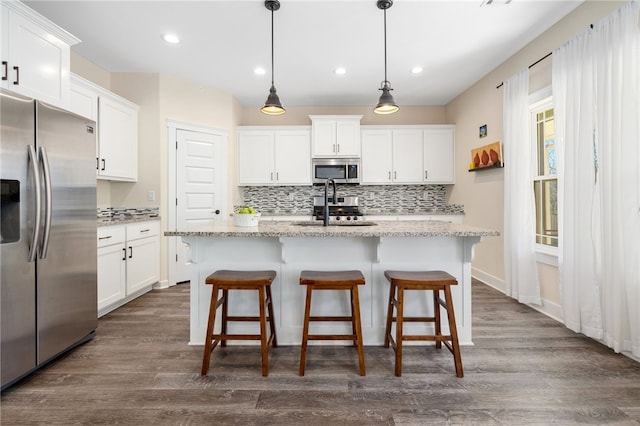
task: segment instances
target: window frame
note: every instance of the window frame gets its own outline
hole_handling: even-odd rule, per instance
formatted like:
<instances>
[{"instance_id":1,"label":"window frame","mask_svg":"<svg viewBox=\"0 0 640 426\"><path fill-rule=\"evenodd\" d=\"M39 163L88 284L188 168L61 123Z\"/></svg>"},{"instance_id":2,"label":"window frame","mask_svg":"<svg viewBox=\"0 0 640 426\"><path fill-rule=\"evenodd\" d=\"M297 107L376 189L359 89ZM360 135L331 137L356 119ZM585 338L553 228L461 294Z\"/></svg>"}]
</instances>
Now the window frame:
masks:
<instances>
[{"instance_id":1,"label":"window frame","mask_svg":"<svg viewBox=\"0 0 640 426\"><path fill-rule=\"evenodd\" d=\"M536 115L554 107L551 86L549 86L539 91L534 93L529 96L530 125L530 141L533 154L533 160L531 165L532 169L532 186L535 182L545 180L539 178L538 169L538 140ZM542 244L535 242L536 262L558 267L558 247ZM536 235L536 228L531 231ZM560 235L558 235L558 244L560 241ZM557 173L555 178L557 181Z\"/></svg>"}]
</instances>

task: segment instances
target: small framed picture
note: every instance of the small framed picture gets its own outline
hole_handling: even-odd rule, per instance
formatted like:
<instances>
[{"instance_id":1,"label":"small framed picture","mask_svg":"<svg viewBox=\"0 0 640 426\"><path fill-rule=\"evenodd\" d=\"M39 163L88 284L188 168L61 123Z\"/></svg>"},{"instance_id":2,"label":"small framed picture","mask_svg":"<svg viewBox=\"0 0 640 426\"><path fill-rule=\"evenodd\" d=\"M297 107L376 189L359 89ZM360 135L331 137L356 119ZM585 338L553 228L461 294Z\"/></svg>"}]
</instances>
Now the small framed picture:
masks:
<instances>
[{"instance_id":1,"label":"small framed picture","mask_svg":"<svg viewBox=\"0 0 640 426\"><path fill-rule=\"evenodd\" d=\"M487 126L486 124L479 127L479 137L482 138L486 137L487 135Z\"/></svg>"}]
</instances>

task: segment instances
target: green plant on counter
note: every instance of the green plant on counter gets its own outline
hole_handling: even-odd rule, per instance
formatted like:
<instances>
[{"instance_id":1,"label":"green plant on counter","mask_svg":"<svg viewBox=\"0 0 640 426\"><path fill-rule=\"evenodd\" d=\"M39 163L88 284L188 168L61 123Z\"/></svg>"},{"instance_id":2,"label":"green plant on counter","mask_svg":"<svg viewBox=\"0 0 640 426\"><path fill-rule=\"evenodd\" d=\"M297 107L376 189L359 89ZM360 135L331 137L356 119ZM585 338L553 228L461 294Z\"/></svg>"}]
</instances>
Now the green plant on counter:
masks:
<instances>
[{"instance_id":1,"label":"green plant on counter","mask_svg":"<svg viewBox=\"0 0 640 426\"><path fill-rule=\"evenodd\" d=\"M251 206L247 206L249 207L242 207L238 209L235 213L238 214L255 214L256 212L256 210Z\"/></svg>"}]
</instances>

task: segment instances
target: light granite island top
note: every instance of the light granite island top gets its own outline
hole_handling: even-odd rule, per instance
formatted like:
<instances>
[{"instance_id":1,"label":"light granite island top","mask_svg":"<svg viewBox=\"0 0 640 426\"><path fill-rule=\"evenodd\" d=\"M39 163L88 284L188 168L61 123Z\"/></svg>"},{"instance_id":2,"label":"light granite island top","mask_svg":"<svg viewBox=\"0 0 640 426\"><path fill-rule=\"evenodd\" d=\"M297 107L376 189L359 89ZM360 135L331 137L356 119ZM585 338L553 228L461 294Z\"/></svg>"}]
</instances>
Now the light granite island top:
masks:
<instances>
[{"instance_id":1,"label":"light granite island top","mask_svg":"<svg viewBox=\"0 0 640 426\"><path fill-rule=\"evenodd\" d=\"M228 221L217 224L190 229L165 232L165 236L196 237L473 237L498 236L500 232L466 225L440 221L404 221L380 221L371 226L347 225L331 225L324 228L321 221L311 224L307 222L279 221L264 221L253 227L242 227L234 225L232 221Z\"/></svg>"},{"instance_id":2,"label":"light granite island top","mask_svg":"<svg viewBox=\"0 0 640 426\"><path fill-rule=\"evenodd\" d=\"M320 223L277 221L264 221L253 227L237 227L230 221L191 229L166 231L164 236L179 236L189 247L191 266L190 344L203 345L212 287L205 284L206 277L217 269L259 270L270 269L278 272L272 288L278 340L283 345L300 345L305 294L299 282L300 271L306 269L329 270L358 269L365 275L366 283L360 291L361 315L365 346L383 344L389 284L383 276L386 269L415 270L445 270L456 278L459 284L452 289L460 344L472 345L471 312L471 260L473 256L473 246L484 237L498 236L500 232L461 224L437 221L381 221L371 226L344 225L323 227ZM320 292L313 300L312 315L349 315L350 304L348 295L340 292ZM405 315L433 315L432 298L424 291L406 297ZM251 294L230 296L230 312L239 315L254 315L257 309L255 295ZM312 333L347 334L350 324L332 323L317 323ZM229 332L241 334L256 333L255 324L233 323L229 325ZM432 324L406 323L406 333L422 333L433 328ZM443 332L447 332L447 321L443 321ZM337 344L332 342L321 341L316 344ZM414 342L418 344L433 344L426 342Z\"/></svg>"}]
</instances>

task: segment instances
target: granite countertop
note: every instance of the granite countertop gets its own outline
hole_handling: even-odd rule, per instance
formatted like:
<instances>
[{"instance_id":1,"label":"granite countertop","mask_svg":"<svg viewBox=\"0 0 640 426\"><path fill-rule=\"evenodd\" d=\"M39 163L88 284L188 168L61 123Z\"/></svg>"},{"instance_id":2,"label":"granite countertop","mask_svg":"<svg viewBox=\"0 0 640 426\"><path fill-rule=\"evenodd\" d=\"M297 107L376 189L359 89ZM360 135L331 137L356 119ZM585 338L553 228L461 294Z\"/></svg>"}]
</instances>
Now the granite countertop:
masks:
<instances>
[{"instance_id":1,"label":"granite countertop","mask_svg":"<svg viewBox=\"0 0 640 426\"><path fill-rule=\"evenodd\" d=\"M373 226L333 226L323 227L320 221L310 226L295 225L302 222L280 221L263 221L254 227L239 227L234 225L232 220L217 225L186 230L168 231L163 234L167 236L174 236L223 237L469 237L496 236L500 235L499 231L480 228L462 224L457 224L441 221L381 221Z\"/></svg>"},{"instance_id":2,"label":"granite countertop","mask_svg":"<svg viewBox=\"0 0 640 426\"><path fill-rule=\"evenodd\" d=\"M400 212L385 210L378 210L360 209L360 212L365 216L396 216L400 217L405 216L440 216L449 215L464 216L464 212L446 211L442 210L416 211L409 212L405 211ZM262 217L301 216L313 216L313 212L309 211L299 211L297 212L262 212Z\"/></svg>"},{"instance_id":3,"label":"granite countertop","mask_svg":"<svg viewBox=\"0 0 640 426\"><path fill-rule=\"evenodd\" d=\"M100 227L105 226L120 225L140 222L151 221L159 221L160 217L156 215L123 215L125 216L103 217L97 217L97 226Z\"/></svg>"}]
</instances>

